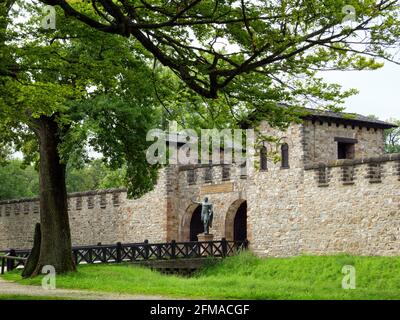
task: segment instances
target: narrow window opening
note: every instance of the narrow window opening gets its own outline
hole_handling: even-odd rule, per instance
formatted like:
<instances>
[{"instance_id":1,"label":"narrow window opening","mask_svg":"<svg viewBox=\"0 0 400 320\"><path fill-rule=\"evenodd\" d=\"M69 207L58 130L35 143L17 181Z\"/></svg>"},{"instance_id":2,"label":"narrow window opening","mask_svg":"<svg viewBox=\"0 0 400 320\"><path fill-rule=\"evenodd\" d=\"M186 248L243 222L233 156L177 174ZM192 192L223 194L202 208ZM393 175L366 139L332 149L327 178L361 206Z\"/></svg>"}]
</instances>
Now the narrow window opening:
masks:
<instances>
[{"instance_id":1,"label":"narrow window opening","mask_svg":"<svg viewBox=\"0 0 400 320\"><path fill-rule=\"evenodd\" d=\"M267 169L267 148L264 146L262 146L260 150L260 170L262 171L266 171Z\"/></svg>"},{"instance_id":2,"label":"narrow window opening","mask_svg":"<svg viewBox=\"0 0 400 320\"><path fill-rule=\"evenodd\" d=\"M284 143L281 147L281 162L282 160L281 167L284 168L289 168L289 147L287 143Z\"/></svg>"}]
</instances>

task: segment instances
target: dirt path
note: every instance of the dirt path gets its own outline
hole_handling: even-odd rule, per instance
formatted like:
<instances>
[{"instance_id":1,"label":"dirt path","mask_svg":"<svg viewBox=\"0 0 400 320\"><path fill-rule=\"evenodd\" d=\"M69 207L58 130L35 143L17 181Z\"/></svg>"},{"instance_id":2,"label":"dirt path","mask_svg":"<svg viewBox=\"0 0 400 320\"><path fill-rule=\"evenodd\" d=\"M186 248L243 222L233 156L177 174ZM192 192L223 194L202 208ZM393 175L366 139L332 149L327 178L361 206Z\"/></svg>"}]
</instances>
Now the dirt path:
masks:
<instances>
[{"instance_id":1,"label":"dirt path","mask_svg":"<svg viewBox=\"0 0 400 320\"><path fill-rule=\"evenodd\" d=\"M39 286L22 285L14 282L6 281L0 278L0 295L16 295L39 296L37 297L43 296L47 297L51 296L59 298L73 299L80 300L169 300L172 298L161 297L163 296L137 295L133 295L110 293L94 292L79 290L62 289L46 290Z\"/></svg>"}]
</instances>

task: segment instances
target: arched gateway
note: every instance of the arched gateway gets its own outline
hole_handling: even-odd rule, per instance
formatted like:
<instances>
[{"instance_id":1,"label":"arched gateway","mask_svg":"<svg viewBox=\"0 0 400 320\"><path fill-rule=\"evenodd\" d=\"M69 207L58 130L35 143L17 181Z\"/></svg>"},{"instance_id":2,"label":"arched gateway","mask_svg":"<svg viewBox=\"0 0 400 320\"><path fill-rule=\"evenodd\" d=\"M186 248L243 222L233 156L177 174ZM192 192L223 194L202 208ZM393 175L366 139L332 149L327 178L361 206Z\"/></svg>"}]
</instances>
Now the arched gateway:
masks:
<instances>
[{"instance_id":1,"label":"arched gateway","mask_svg":"<svg viewBox=\"0 0 400 320\"><path fill-rule=\"evenodd\" d=\"M180 241L197 241L197 234L202 233L203 231L203 226L201 222L201 206L197 204L191 204L186 208L184 216L182 217L179 234Z\"/></svg>"},{"instance_id":2,"label":"arched gateway","mask_svg":"<svg viewBox=\"0 0 400 320\"><path fill-rule=\"evenodd\" d=\"M247 239L247 201L243 199L238 199L232 203L227 212L225 220L225 236L227 240L236 240L238 241Z\"/></svg>"},{"instance_id":3,"label":"arched gateway","mask_svg":"<svg viewBox=\"0 0 400 320\"><path fill-rule=\"evenodd\" d=\"M216 215L220 216L222 224L217 222L211 232L218 235L219 238L223 236L228 240L235 240L239 241L247 239L247 201L244 199L238 199L231 204L226 212L220 212L216 207ZM186 209L181 221L179 236L180 241L197 241L197 235L204 232L204 227L201 221L201 205L195 204L191 204ZM218 229L222 227L222 230Z\"/></svg>"},{"instance_id":4,"label":"arched gateway","mask_svg":"<svg viewBox=\"0 0 400 320\"><path fill-rule=\"evenodd\" d=\"M196 241L198 240L197 235L204 232L204 227L201 221L201 205L198 205L196 209L194 211L190 221L190 231L189 235L190 237L190 241Z\"/></svg>"}]
</instances>

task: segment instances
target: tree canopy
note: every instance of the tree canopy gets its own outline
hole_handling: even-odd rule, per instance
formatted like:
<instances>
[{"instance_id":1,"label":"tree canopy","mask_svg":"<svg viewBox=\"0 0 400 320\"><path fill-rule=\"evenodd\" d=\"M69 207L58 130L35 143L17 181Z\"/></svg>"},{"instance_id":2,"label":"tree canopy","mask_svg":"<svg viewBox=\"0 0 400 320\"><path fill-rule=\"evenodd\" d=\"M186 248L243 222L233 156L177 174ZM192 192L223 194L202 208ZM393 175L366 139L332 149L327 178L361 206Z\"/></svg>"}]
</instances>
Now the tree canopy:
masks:
<instances>
[{"instance_id":1,"label":"tree canopy","mask_svg":"<svg viewBox=\"0 0 400 320\"><path fill-rule=\"evenodd\" d=\"M57 124L61 142L58 148L62 162L80 167L89 158L88 147L102 153L105 164L116 169L126 164L126 182L132 196L138 196L151 189L156 177L156 168L147 165L145 157L147 131L160 124L161 111L155 99L152 84L152 71L146 61L146 57L133 42L126 42L111 35L99 34L82 25L75 28L70 25L75 23L59 14L58 19L60 27L54 34L41 31L37 22L42 18L34 5L20 2L19 6L32 15L28 22L13 23L13 27L7 34L9 41L3 53L9 57L1 66L6 70L13 70L14 77L2 77L0 102L1 128L0 138L4 157L11 149L23 152L26 162L38 161L38 144L36 138L40 116L53 117ZM10 17L17 21L18 12L13 12Z\"/></svg>"},{"instance_id":2,"label":"tree canopy","mask_svg":"<svg viewBox=\"0 0 400 320\"><path fill-rule=\"evenodd\" d=\"M88 2L61 0L40 0L46 4L61 7L67 15L98 31L134 39L161 64L168 67L184 81L187 86L203 97L216 98L219 92L233 93L239 84L253 86L252 77L262 76L263 89L279 94L281 100L292 100L296 96L334 100L337 90L322 83L316 76L317 70L351 70L374 69L381 65L374 58L382 58L399 63L390 49L400 47L400 29L399 8L396 0L334 0L290 0L278 1L220 0L162 1L130 0L124 1L104 0ZM351 25L342 23L349 14L345 9L350 6L355 12Z\"/></svg>"},{"instance_id":3,"label":"tree canopy","mask_svg":"<svg viewBox=\"0 0 400 320\"><path fill-rule=\"evenodd\" d=\"M0 143L2 160L6 160L7 154L15 150L23 152L26 163L36 162L39 168L40 210L40 233L36 236L38 249L29 258L29 271L24 276L38 275L44 265L52 265L58 273L73 271L75 268L71 253L71 237L67 206L66 165L81 167L89 158L88 147L102 153L104 163L114 169L126 166L125 182L130 196L137 197L152 189L157 177L157 166L147 164L145 155L147 131L159 125L161 115L149 82L152 74L145 52L135 49L136 44L131 41L126 42L112 35L101 34L60 14L56 17L60 25L55 33L40 29L41 12L39 8L31 2L16 1L17 7L1 10L2 34L1 50L2 62L0 77ZM20 12L28 13L25 22Z\"/></svg>"}]
</instances>

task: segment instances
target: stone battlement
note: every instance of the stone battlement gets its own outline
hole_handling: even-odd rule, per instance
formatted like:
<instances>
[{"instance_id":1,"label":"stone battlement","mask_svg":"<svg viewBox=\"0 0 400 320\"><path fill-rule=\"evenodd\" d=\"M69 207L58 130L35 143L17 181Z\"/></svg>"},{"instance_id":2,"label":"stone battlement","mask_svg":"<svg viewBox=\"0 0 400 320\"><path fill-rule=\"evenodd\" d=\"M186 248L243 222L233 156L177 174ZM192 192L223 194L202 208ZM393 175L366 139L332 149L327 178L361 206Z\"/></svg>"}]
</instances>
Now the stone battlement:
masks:
<instances>
[{"instance_id":1,"label":"stone battlement","mask_svg":"<svg viewBox=\"0 0 400 320\"><path fill-rule=\"evenodd\" d=\"M92 209L96 207L95 203L99 203L99 208L104 209L109 205L116 207L120 205L120 193L126 193L126 189L119 188L117 189L113 189L93 190L82 192L70 193L67 195L68 199L68 210L71 210L73 205L74 210L82 210L83 204L83 198L86 198L86 209ZM33 198L28 198L4 200L0 201L0 217L5 216L9 216L12 214L17 216L21 214L23 216L31 213L36 214L40 212L38 196Z\"/></svg>"},{"instance_id":2,"label":"stone battlement","mask_svg":"<svg viewBox=\"0 0 400 320\"><path fill-rule=\"evenodd\" d=\"M315 179L319 187L328 187L333 185L337 186L342 185L353 185L367 183L387 183L392 184L394 180L400 181L400 154L390 154L382 156L360 159L351 159L331 161L326 163L321 163L305 166L305 172L314 172Z\"/></svg>"},{"instance_id":3,"label":"stone battlement","mask_svg":"<svg viewBox=\"0 0 400 320\"><path fill-rule=\"evenodd\" d=\"M305 165L304 170L311 170L318 169L326 167L332 167L351 166L365 164L372 164L388 162L393 161L400 161L400 153L395 154L387 154L375 157L362 158L358 159L349 159L335 160Z\"/></svg>"},{"instance_id":4,"label":"stone battlement","mask_svg":"<svg viewBox=\"0 0 400 320\"><path fill-rule=\"evenodd\" d=\"M94 245L99 242L112 243L125 240L124 236L126 235L124 224L120 222L123 220L123 207L126 202L126 189L107 189L105 190L94 190L83 192L72 193L68 194L68 207L73 245ZM33 232L35 224L40 221L40 209L39 198L24 198L26 199L8 200L0 201L0 249L12 248L19 249L30 248L33 243Z\"/></svg>"},{"instance_id":5,"label":"stone battlement","mask_svg":"<svg viewBox=\"0 0 400 320\"><path fill-rule=\"evenodd\" d=\"M158 182L153 190L138 199L128 199L126 189L121 188L115 189L93 190L68 194L68 210L72 241L73 245L95 245L99 242L106 243L127 242L140 242L147 238L154 242L164 242L166 230L163 213L166 209L167 182L165 178L165 170L161 170ZM0 201L0 249L23 249L30 248L33 243L33 233L35 224L40 221L40 211L39 198L29 198Z\"/></svg>"}]
</instances>

